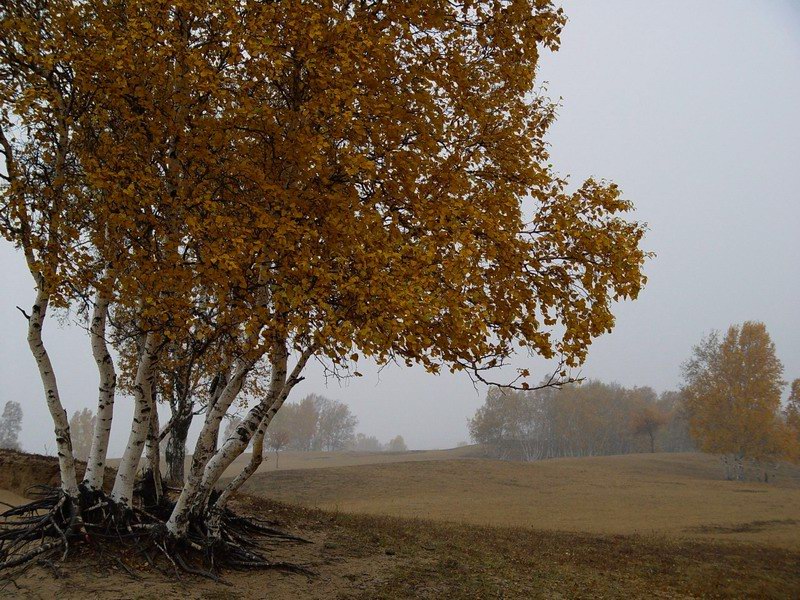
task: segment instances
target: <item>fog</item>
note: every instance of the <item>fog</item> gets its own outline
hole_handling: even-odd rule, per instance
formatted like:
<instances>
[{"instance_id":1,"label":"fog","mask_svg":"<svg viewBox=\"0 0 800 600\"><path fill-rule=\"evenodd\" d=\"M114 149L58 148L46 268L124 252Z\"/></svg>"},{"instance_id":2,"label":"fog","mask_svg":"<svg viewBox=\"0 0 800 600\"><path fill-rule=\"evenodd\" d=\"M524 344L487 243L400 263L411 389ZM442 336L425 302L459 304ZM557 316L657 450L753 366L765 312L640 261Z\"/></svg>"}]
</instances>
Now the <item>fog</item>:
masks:
<instances>
[{"instance_id":1,"label":"fog","mask_svg":"<svg viewBox=\"0 0 800 600\"><path fill-rule=\"evenodd\" d=\"M591 175L615 180L637 207L636 218L650 224L644 247L658 255L647 264L648 284L638 300L617 305L615 331L595 341L581 375L631 385L650 385L660 392L680 385L680 366L703 333L749 319L765 321L786 369L786 379L800 378L800 196L796 179L800 162L800 5L790 1L659 2L582 0L562 3L570 19L564 32L560 52L544 56L540 75L551 96L562 100L559 118L550 135L553 163L576 184ZM326 384L322 369L315 365L295 391L295 399L314 391L346 402L360 420L358 430L385 440L401 433L410 448L448 447L468 438L466 422L483 400L486 387L474 386L466 375L429 375L419 368L362 366L363 378ZM5 241L0 246L0 382L0 405L11 399L21 402L25 414L21 439L24 450L53 453L55 443L39 380L25 341L26 322L14 306L29 307L34 288L21 256ZM96 403L97 375L85 332L76 325L60 327L51 319L44 334L60 383L63 402L68 412ZM123 449L133 401L119 397L110 453L117 456ZM545 374L548 363L520 356L515 363Z\"/></svg>"}]
</instances>

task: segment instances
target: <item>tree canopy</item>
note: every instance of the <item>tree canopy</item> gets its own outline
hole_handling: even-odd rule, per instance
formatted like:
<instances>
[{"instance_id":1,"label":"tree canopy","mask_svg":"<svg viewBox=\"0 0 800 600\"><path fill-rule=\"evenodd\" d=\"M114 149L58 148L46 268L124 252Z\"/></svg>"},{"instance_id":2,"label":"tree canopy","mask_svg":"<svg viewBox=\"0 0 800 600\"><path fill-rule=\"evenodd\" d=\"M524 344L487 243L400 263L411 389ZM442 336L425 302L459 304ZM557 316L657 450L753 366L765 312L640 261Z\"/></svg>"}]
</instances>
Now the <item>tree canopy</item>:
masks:
<instances>
[{"instance_id":1,"label":"tree canopy","mask_svg":"<svg viewBox=\"0 0 800 600\"><path fill-rule=\"evenodd\" d=\"M692 431L702 451L731 456L737 465L735 477L743 477L741 461L746 458L762 460L783 457L787 451L787 427L780 415L783 367L775 352L775 347L763 323L748 321L740 325L732 325L723 336L713 331L694 348L692 357L684 365L684 390Z\"/></svg>"},{"instance_id":2,"label":"tree canopy","mask_svg":"<svg viewBox=\"0 0 800 600\"><path fill-rule=\"evenodd\" d=\"M535 85L540 52L557 49L565 15L546 0L502 0L405 2L186 0L164 4L145 0L21 0L0 5L0 147L5 163L0 200L0 232L23 252L38 291L28 317L28 342L39 369L58 444L63 489L73 509L70 531L80 522L81 501L69 426L42 333L49 306L92 310L90 336L101 379L90 469L81 485L100 495L117 376L106 340L119 351L120 383L134 398L134 416L109 500L130 516L137 469L144 455L155 501L161 502L159 442L173 427L176 440L196 406L189 396L202 393L203 422L188 473L166 524L171 537L185 539L192 519L204 520L204 530L217 540L227 500L259 465L261 451L218 497L210 493L224 471L249 445L262 447L267 428L314 357L338 376L362 357L464 371L483 382L518 349L557 360L556 384L585 359L591 340L613 327L612 303L637 296L644 282L643 225L627 218L633 207L615 184L593 178L575 187L551 165L545 137L557 108ZM218 431L230 408L245 395L251 400L240 424L217 445ZM166 396L174 406L173 419L161 428L155 402ZM527 388L527 369L510 386Z\"/></svg>"}]
</instances>

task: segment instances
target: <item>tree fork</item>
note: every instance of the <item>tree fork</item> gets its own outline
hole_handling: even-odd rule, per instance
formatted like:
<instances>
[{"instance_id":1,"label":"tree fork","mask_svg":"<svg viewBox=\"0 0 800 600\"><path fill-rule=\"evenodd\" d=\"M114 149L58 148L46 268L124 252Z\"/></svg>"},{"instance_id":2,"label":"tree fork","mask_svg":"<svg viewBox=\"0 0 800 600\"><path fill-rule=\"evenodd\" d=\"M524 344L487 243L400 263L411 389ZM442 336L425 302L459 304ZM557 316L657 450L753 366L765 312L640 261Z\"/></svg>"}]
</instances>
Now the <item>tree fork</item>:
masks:
<instances>
[{"instance_id":1,"label":"tree fork","mask_svg":"<svg viewBox=\"0 0 800 600\"><path fill-rule=\"evenodd\" d=\"M313 346L306 349L299 358L297 363L289 376L285 379L285 367L283 371L285 381L281 387L281 390L263 417L253 437L253 448L250 462L245 467L223 490L216 499L211 510L210 529L214 530L220 514L224 510L231 495L240 489L243 484L252 476L263 461L263 443L266 432L271 422L288 397L295 385L302 380L301 373L314 351ZM275 387L279 386L279 381L275 381Z\"/></svg>"}]
</instances>

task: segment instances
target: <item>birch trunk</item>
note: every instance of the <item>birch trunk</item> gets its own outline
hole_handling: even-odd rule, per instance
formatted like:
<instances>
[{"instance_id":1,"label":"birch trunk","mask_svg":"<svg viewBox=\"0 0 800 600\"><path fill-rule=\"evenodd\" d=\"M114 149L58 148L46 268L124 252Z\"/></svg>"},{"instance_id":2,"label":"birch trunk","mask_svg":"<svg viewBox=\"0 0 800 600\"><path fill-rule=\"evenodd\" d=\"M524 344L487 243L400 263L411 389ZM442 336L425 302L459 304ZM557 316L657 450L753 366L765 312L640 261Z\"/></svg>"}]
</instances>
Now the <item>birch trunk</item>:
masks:
<instances>
[{"instance_id":1,"label":"birch trunk","mask_svg":"<svg viewBox=\"0 0 800 600\"><path fill-rule=\"evenodd\" d=\"M100 379L98 394L98 406L91 448L87 463L87 467L83 483L90 491L102 491L106 462L108 445L113 416L116 382L116 374L112 356L108 350L105 337L109 301L98 291L96 299L91 322L90 330L92 353L98 368Z\"/></svg>"},{"instance_id":2,"label":"birch trunk","mask_svg":"<svg viewBox=\"0 0 800 600\"><path fill-rule=\"evenodd\" d=\"M173 536L180 537L185 534L191 509L201 484L203 471L209 459L214 453L221 421L243 386L244 381L252 366L252 362L239 361L233 374L219 393L207 411L203 427L197 440L188 476L179 496L170 518L167 523L167 529Z\"/></svg>"},{"instance_id":3,"label":"birch trunk","mask_svg":"<svg viewBox=\"0 0 800 600\"><path fill-rule=\"evenodd\" d=\"M262 421L253 437L252 452L250 460L243 470L226 486L217 499L215 503L215 508L218 512L222 510L227 503L229 497L239 489L259 467L263 461L263 445L266 431L269 423L265 417Z\"/></svg>"},{"instance_id":4,"label":"birch trunk","mask_svg":"<svg viewBox=\"0 0 800 600\"><path fill-rule=\"evenodd\" d=\"M150 427L151 415L154 408L152 400L152 387L154 372L155 351L157 342L155 334L151 332L146 335L144 346L139 360L134 387L135 410L129 440L120 463L116 479L111 494L111 499L122 507L130 507L132 500L135 477Z\"/></svg>"},{"instance_id":5,"label":"birch trunk","mask_svg":"<svg viewBox=\"0 0 800 600\"><path fill-rule=\"evenodd\" d=\"M185 471L186 449L186 441L191 423L191 417L175 419L169 433L165 451L165 455L167 466L166 478L169 485L176 487L180 487L184 484Z\"/></svg>"},{"instance_id":6,"label":"birch trunk","mask_svg":"<svg viewBox=\"0 0 800 600\"><path fill-rule=\"evenodd\" d=\"M47 351L42 338L42 330L48 306L49 298L44 289L44 282L42 277L37 277L37 295L28 320L28 330L27 339L32 354L36 361L46 398L46 402L54 424L62 490L76 503L79 495L67 414L61 402L56 377Z\"/></svg>"},{"instance_id":7,"label":"birch trunk","mask_svg":"<svg viewBox=\"0 0 800 600\"><path fill-rule=\"evenodd\" d=\"M266 398L250 410L232 435L224 442L222 446L207 463L203 475L200 491L203 498L211 490L227 467L240 455L245 451L251 439L280 395L286 383L287 367L287 352L285 343L277 344L271 362L271 372L269 389Z\"/></svg>"},{"instance_id":8,"label":"birch trunk","mask_svg":"<svg viewBox=\"0 0 800 600\"><path fill-rule=\"evenodd\" d=\"M152 409L145 450L146 462L146 469L152 478L153 483L154 503L159 504L163 494L163 487L160 464L160 447L159 424L157 408L155 397L151 394Z\"/></svg>"},{"instance_id":9,"label":"birch trunk","mask_svg":"<svg viewBox=\"0 0 800 600\"><path fill-rule=\"evenodd\" d=\"M250 462L237 477L228 484L217 499L214 507L217 513L223 509L230 496L240 488L258 468L263 460L263 443L266 432L275 415L285 402L294 386L302 379L300 375L312 353L311 348L302 354L291 374L286 378L285 358L282 371L277 371L276 376L285 378L282 383L280 379L274 379L271 385L265 405L268 405L270 396L274 399L262 419L253 437L253 448ZM211 491L229 462L213 480L204 478L203 489ZM230 439L237 440L243 436L237 428L237 435ZM234 455L233 460L247 448L246 442L240 452ZM276 452L276 469L277 467L277 450Z\"/></svg>"}]
</instances>

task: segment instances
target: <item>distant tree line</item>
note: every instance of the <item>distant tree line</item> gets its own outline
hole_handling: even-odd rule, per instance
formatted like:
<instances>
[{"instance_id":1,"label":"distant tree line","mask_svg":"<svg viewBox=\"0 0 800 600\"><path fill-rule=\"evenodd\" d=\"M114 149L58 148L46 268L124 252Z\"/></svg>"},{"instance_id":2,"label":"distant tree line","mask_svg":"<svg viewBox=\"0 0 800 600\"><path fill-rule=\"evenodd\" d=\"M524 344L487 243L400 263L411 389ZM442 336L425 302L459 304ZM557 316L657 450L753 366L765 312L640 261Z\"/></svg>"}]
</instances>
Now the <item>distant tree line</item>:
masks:
<instances>
[{"instance_id":1,"label":"distant tree line","mask_svg":"<svg viewBox=\"0 0 800 600\"><path fill-rule=\"evenodd\" d=\"M403 437L401 435L397 435L386 443L381 443L379 439L374 436L368 436L358 433L348 446L348 450L363 452L406 452L408 449Z\"/></svg>"},{"instance_id":2,"label":"distant tree line","mask_svg":"<svg viewBox=\"0 0 800 600\"><path fill-rule=\"evenodd\" d=\"M512 391L490 387L485 403L469 422L470 435L474 441L485 446L493 457L508 459L535 460L549 458L609 455L660 450L673 452L692 451L695 447L689 433L689 424L678 393L668 392L658 395L649 387L629 388L597 381L590 381L580 385L565 387L559 390L550 388L531 391Z\"/></svg>"},{"instance_id":3,"label":"distant tree line","mask_svg":"<svg viewBox=\"0 0 800 600\"><path fill-rule=\"evenodd\" d=\"M287 403L276 417L267 433L267 445L273 449L288 449L298 451L341 451L345 450L364 451L403 451L407 450L402 436L398 436L385 445L373 436L355 432L358 422L357 418L344 403L316 394L310 394L297 403Z\"/></svg>"},{"instance_id":4,"label":"distant tree line","mask_svg":"<svg viewBox=\"0 0 800 600\"><path fill-rule=\"evenodd\" d=\"M354 437L358 420L344 403L315 394L310 394L297 403L287 403L274 419L267 436L271 437L278 436L287 438L285 448L300 451L343 451Z\"/></svg>"},{"instance_id":5,"label":"distant tree line","mask_svg":"<svg viewBox=\"0 0 800 600\"><path fill-rule=\"evenodd\" d=\"M668 391L659 395L648 387L626 388L620 385L591 381L558 389L549 388L532 391L514 391L490 387L485 402L468 424L473 441L485 446L491 456L506 459L535 460L549 458L622 454L647 451L676 452L699 450L721 456L726 479L745 479L747 467L766 482L780 460L800 461L800 379L794 379L786 405L781 404L783 366L776 356L774 345L763 323L747 322L730 327L724 336L714 331L694 348L692 356L683 366L684 381L680 391Z\"/></svg>"},{"instance_id":6,"label":"distant tree line","mask_svg":"<svg viewBox=\"0 0 800 600\"><path fill-rule=\"evenodd\" d=\"M316 394L310 394L297 403L287 403L273 421L265 436L264 452L274 451L276 455L282 450L309 451L345 451L402 452L407 450L403 437L399 435L383 445L376 437L354 432L359 420L344 403ZM97 418L89 408L74 412L69 421L74 455L78 460L87 461ZM232 436L241 424L241 419L234 416L228 419L221 437L222 441ZM171 465L176 460L185 460L185 454L174 454L167 452L165 456L169 473L178 471L177 465ZM6 420L4 415L4 420L0 422L0 447L13 447L3 446L4 440L4 427L12 432L14 417ZM7 404L6 413L15 414L13 405L19 405L11 401ZM169 440L162 440L162 446L166 446ZM8 439L17 439L9 433ZM21 420L21 409L19 409L19 420Z\"/></svg>"}]
</instances>

